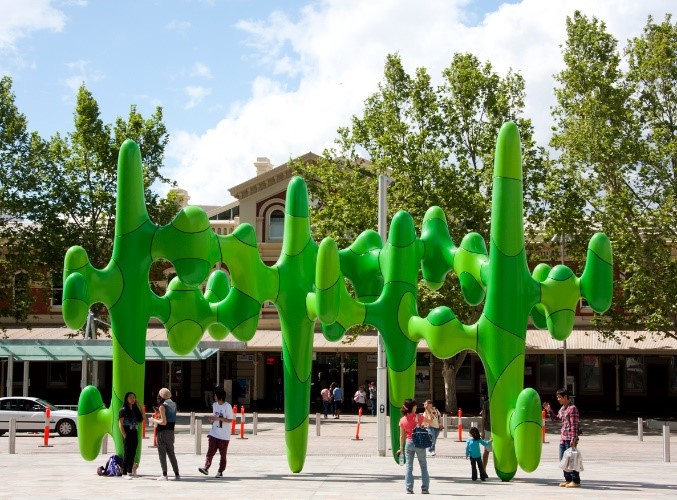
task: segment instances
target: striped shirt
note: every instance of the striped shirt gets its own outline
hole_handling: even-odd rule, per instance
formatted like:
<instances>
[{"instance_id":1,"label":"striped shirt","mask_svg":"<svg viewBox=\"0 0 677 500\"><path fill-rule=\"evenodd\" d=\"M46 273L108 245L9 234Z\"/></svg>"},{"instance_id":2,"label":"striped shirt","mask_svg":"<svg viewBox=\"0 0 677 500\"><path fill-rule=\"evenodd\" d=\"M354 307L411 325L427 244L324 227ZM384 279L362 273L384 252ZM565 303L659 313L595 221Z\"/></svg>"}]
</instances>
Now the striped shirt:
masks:
<instances>
[{"instance_id":1,"label":"striped shirt","mask_svg":"<svg viewBox=\"0 0 677 500\"><path fill-rule=\"evenodd\" d=\"M562 422L560 444L566 441L574 441L578 439L579 434L580 418L578 410L571 402L569 405L561 407L557 415L551 410L549 415L552 421Z\"/></svg>"}]
</instances>

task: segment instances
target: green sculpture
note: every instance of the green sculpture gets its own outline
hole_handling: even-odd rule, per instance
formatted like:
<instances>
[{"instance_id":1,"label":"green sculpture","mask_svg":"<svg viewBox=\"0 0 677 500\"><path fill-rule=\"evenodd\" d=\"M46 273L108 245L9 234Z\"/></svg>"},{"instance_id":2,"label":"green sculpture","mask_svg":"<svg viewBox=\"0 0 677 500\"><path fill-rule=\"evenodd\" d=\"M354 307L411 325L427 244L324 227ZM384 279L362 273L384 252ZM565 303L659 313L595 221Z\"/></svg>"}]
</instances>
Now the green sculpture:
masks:
<instances>
[{"instance_id":1,"label":"green sculpture","mask_svg":"<svg viewBox=\"0 0 677 500\"><path fill-rule=\"evenodd\" d=\"M206 213L196 207L185 207L168 226L159 227L151 222L145 209L139 147L131 141L124 142L119 156L116 232L112 260L104 270L94 269L81 246L70 248L65 258L63 315L70 328L81 328L91 304L101 302L110 309L113 341L113 401L107 410L96 387L84 388L78 406L79 446L84 459L94 460L106 432L113 435L117 452L122 453L122 441L115 420L125 391L143 394L145 371L145 337L149 317L158 317L167 329L169 345L179 355L195 348L206 330L218 341L231 332L238 340L249 341L256 332L261 305L267 300L276 304L281 322L285 393L285 430L288 462L293 473L303 470L307 446L314 322L319 316L326 338L337 341L352 324L371 324L383 333L388 362L392 449L398 449L398 411L404 399L413 396L417 341L425 339L434 355L445 358L467 348L477 352L485 365L490 393L497 474L506 481L513 477L518 463L525 471L535 470L540 459L540 402L535 390L523 388L525 333L529 313L539 327L547 326L555 338L565 339L572 330L576 300L582 295L598 313L610 307L612 261L610 243L601 233L591 240L586 268L580 280L565 266L538 266L530 277L526 263L523 238L520 139L515 124L507 123L500 134L496 153L490 255L479 234L468 234L457 249L451 241L443 212L435 206L426 213L421 238L416 237L413 221L405 211L394 216L386 245L374 231L363 232L349 248L339 251L332 239L325 239L318 248L311 236L306 185L301 178L293 177L287 189L282 255L274 266L268 267L260 259L253 227L245 223L225 237L212 233ZM419 268L431 289L440 286L451 269L459 275L465 299L472 304L480 304L486 292L485 311L476 325L463 326L446 306L435 309L425 319L417 316L417 284ZM152 261L161 258L169 260L178 272L163 298L151 292L147 277ZM204 294L199 288L217 262L226 263L231 278L218 269L210 275ZM355 299L346 291L344 277L353 284Z\"/></svg>"},{"instance_id":2,"label":"green sculpture","mask_svg":"<svg viewBox=\"0 0 677 500\"><path fill-rule=\"evenodd\" d=\"M583 295L595 311L602 312L610 307L612 287L612 255L609 240L599 232L590 241L585 271L579 280L567 266L550 267L542 264L535 269L533 277L529 274L524 247L522 203L522 171L519 134L513 122L502 126L497 142L494 173L490 251L488 257L483 239L476 232L466 235L459 248L455 247L449 235L446 218L439 207L430 207L424 219L421 238L416 237L413 221L405 211L394 215L387 244L380 253L378 264L383 273L384 284L382 293L371 304L354 300L346 291L336 246L329 237L320 244L316 297L319 320L342 330L357 324L371 324L383 335L388 360L389 390L391 415L396 416L403 400L413 395L417 341L425 339L434 356L445 359L465 350L475 351L484 364L489 392L495 467L499 478L508 480L514 477L518 463L526 472L535 470L541 458L541 408L539 395L531 388L523 389L526 328L531 312L538 327L547 327L554 338L561 340L568 337L573 327L577 300ZM445 275L452 269L459 277L464 297L469 304L478 305L486 297L484 310L476 325L463 325L448 307L437 307L424 319L417 314L417 286L419 261L423 277L430 288L436 289L443 283ZM398 421L397 416L390 421L392 449L398 450Z\"/></svg>"}]
</instances>

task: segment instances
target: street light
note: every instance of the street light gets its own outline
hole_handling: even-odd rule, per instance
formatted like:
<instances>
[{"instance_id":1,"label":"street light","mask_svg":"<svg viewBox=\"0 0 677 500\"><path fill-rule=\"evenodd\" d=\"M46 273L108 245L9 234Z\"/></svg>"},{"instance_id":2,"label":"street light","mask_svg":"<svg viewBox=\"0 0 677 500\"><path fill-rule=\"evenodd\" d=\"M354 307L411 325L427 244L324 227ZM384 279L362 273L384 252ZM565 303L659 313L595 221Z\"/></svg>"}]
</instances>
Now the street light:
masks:
<instances>
[{"instance_id":1,"label":"street light","mask_svg":"<svg viewBox=\"0 0 677 500\"><path fill-rule=\"evenodd\" d=\"M564 248L565 241L571 241L571 237L563 232L554 236L551 241L555 243L560 243L561 257L561 264L565 266L565 246ZM563 361L564 383L564 388L568 390L567 369L567 347L566 338L563 341Z\"/></svg>"}]
</instances>

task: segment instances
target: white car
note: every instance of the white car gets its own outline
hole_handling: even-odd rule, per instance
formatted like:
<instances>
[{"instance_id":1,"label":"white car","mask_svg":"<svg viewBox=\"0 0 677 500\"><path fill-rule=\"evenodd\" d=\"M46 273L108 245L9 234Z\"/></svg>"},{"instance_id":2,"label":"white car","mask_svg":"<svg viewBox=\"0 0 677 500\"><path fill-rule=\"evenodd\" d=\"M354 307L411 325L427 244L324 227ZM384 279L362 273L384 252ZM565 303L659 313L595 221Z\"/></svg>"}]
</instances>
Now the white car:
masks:
<instances>
[{"instance_id":1,"label":"white car","mask_svg":"<svg viewBox=\"0 0 677 500\"><path fill-rule=\"evenodd\" d=\"M9 431L9 423L11 418L16 418L16 427L17 431L27 432L34 431L44 431L45 425L45 408L50 407L50 430L62 436L76 436L77 411L60 409L42 399L33 397L2 397L0 401L0 436Z\"/></svg>"}]
</instances>

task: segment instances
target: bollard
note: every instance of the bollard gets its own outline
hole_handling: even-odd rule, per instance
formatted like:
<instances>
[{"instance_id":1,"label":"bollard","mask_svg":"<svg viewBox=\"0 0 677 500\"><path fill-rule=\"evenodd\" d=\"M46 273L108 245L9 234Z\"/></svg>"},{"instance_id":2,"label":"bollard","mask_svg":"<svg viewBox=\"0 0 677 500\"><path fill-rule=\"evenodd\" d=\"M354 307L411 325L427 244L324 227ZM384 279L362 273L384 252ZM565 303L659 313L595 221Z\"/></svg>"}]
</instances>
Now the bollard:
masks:
<instances>
[{"instance_id":1,"label":"bollard","mask_svg":"<svg viewBox=\"0 0 677 500\"><path fill-rule=\"evenodd\" d=\"M202 424L202 419L199 418L194 421L195 430L194 428L195 440L195 455L201 455L201 446Z\"/></svg>"},{"instance_id":2,"label":"bollard","mask_svg":"<svg viewBox=\"0 0 677 500\"><path fill-rule=\"evenodd\" d=\"M240 439L248 439L244 437L245 416L245 411L244 406L243 404L241 407L240 429Z\"/></svg>"},{"instance_id":3,"label":"bollard","mask_svg":"<svg viewBox=\"0 0 677 500\"><path fill-rule=\"evenodd\" d=\"M148 447L153 448L157 448L157 426L155 423L153 426L153 444ZM153 418L158 418L158 411L156 410L153 414Z\"/></svg>"},{"instance_id":4,"label":"bollard","mask_svg":"<svg viewBox=\"0 0 677 500\"><path fill-rule=\"evenodd\" d=\"M39 445L39 447L50 447L53 446L48 444L49 440L50 430L50 422L51 410L48 406L45 410L45 421L43 441L43 445Z\"/></svg>"},{"instance_id":5,"label":"bollard","mask_svg":"<svg viewBox=\"0 0 677 500\"><path fill-rule=\"evenodd\" d=\"M147 438L146 433L147 417L146 416L146 407L144 404L143 409L143 414L142 431L142 439L146 439Z\"/></svg>"},{"instance_id":6,"label":"bollard","mask_svg":"<svg viewBox=\"0 0 677 500\"><path fill-rule=\"evenodd\" d=\"M11 418L9 424L9 454L16 454L16 418Z\"/></svg>"},{"instance_id":7,"label":"bollard","mask_svg":"<svg viewBox=\"0 0 677 500\"><path fill-rule=\"evenodd\" d=\"M101 450L101 454L105 456L109 452L107 451L108 441L108 434L105 434L102 441Z\"/></svg>"},{"instance_id":8,"label":"bollard","mask_svg":"<svg viewBox=\"0 0 677 500\"><path fill-rule=\"evenodd\" d=\"M189 433L190 435L194 435L194 428L196 419L195 418L195 412L191 412L190 415L190 424Z\"/></svg>"},{"instance_id":9,"label":"bollard","mask_svg":"<svg viewBox=\"0 0 677 500\"><path fill-rule=\"evenodd\" d=\"M320 436L321 434L321 424L320 413L316 413L316 436Z\"/></svg>"},{"instance_id":10,"label":"bollard","mask_svg":"<svg viewBox=\"0 0 677 500\"><path fill-rule=\"evenodd\" d=\"M638 439L639 441L643 441L643 420L640 416L640 418L638 418Z\"/></svg>"},{"instance_id":11,"label":"bollard","mask_svg":"<svg viewBox=\"0 0 677 500\"><path fill-rule=\"evenodd\" d=\"M458 441L461 442L463 441L462 426L462 410L460 407L458 410Z\"/></svg>"},{"instance_id":12,"label":"bollard","mask_svg":"<svg viewBox=\"0 0 677 500\"><path fill-rule=\"evenodd\" d=\"M546 428L545 424L546 420L546 414L545 410L542 410L542 443L546 443Z\"/></svg>"},{"instance_id":13,"label":"bollard","mask_svg":"<svg viewBox=\"0 0 677 500\"><path fill-rule=\"evenodd\" d=\"M448 424L447 420L447 416L446 412L443 416L443 438L447 438L447 426Z\"/></svg>"},{"instance_id":14,"label":"bollard","mask_svg":"<svg viewBox=\"0 0 677 500\"><path fill-rule=\"evenodd\" d=\"M255 412L253 414L253 435L257 435L258 416L258 414L259 413Z\"/></svg>"},{"instance_id":15,"label":"bollard","mask_svg":"<svg viewBox=\"0 0 677 500\"><path fill-rule=\"evenodd\" d=\"M359 436L361 421L362 411L362 407L360 407L358 411L358 417L357 421L356 434L354 439L351 440L362 440Z\"/></svg>"},{"instance_id":16,"label":"bollard","mask_svg":"<svg viewBox=\"0 0 677 500\"><path fill-rule=\"evenodd\" d=\"M476 427L476 422L472 421L471 423L471 427Z\"/></svg>"},{"instance_id":17,"label":"bollard","mask_svg":"<svg viewBox=\"0 0 677 500\"><path fill-rule=\"evenodd\" d=\"M236 424L238 409L237 405L233 405L233 418L231 426L231 435L237 434L236 433Z\"/></svg>"},{"instance_id":18,"label":"bollard","mask_svg":"<svg viewBox=\"0 0 677 500\"><path fill-rule=\"evenodd\" d=\"M670 445L670 425L663 425L663 458L664 462L671 462Z\"/></svg>"}]
</instances>

